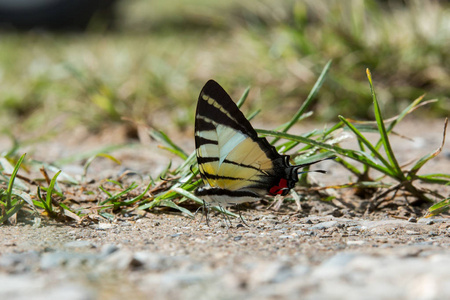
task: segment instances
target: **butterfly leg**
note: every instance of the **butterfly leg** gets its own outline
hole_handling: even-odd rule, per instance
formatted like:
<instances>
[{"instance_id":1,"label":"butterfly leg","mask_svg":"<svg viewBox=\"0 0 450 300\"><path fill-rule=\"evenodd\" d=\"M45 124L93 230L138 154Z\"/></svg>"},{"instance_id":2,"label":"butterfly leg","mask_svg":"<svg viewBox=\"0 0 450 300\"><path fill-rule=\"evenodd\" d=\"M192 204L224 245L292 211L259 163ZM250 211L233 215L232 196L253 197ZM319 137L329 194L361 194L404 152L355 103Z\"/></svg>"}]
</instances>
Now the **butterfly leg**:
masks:
<instances>
[{"instance_id":1,"label":"butterfly leg","mask_svg":"<svg viewBox=\"0 0 450 300\"><path fill-rule=\"evenodd\" d=\"M208 212L205 200L203 200L203 211L202 220L203 218L203 214L205 217L206 223L209 228L209 225Z\"/></svg>"},{"instance_id":2,"label":"butterfly leg","mask_svg":"<svg viewBox=\"0 0 450 300\"><path fill-rule=\"evenodd\" d=\"M240 206L240 204L237 204L237 208L239 215L240 218L244 225L247 225L245 226L250 227L245 221L242 216Z\"/></svg>"},{"instance_id":3,"label":"butterfly leg","mask_svg":"<svg viewBox=\"0 0 450 300\"><path fill-rule=\"evenodd\" d=\"M232 223L231 220L228 215L227 215L223 206L219 204L218 206L219 208L220 213L223 215L224 221L227 228L227 230L231 228L232 227ZM229 222L229 227L228 225ZM227 222L228 220L228 224Z\"/></svg>"},{"instance_id":4,"label":"butterfly leg","mask_svg":"<svg viewBox=\"0 0 450 300\"><path fill-rule=\"evenodd\" d=\"M187 224L185 226L189 225L195 220L197 215L201 208L202 210L203 206L199 206L201 207L197 208L193 216L189 222L187 222ZM200 224L203 218L203 213L200 221Z\"/></svg>"}]
</instances>

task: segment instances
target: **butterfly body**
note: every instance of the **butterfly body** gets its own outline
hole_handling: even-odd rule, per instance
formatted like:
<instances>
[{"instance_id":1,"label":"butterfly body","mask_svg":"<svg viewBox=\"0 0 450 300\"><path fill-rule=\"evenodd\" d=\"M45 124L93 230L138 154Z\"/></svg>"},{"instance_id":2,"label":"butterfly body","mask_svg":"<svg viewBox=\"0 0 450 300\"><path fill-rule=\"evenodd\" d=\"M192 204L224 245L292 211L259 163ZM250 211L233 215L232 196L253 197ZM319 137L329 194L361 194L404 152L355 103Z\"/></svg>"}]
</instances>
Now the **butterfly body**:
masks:
<instances>
[{"instance_id":1,"label":"butterfly body","mask_svg":"<svg viewBox=\"0 0 450 300\"><path fill-rule=\"evenodd\" d=\"M200 174L206 186L197 189L196 194L208 202L227 206L240 203L257 201L267 194L274 195L286 195L295 185L298 180L298 169L311 164L293 166L289 163L289 155L280 155L272 145L264 138L260 138L250 123L222 87L215 81L209 80L202 89L198 100L195 125L195 136L196 152Z\"/></svg>"}]
</instances>

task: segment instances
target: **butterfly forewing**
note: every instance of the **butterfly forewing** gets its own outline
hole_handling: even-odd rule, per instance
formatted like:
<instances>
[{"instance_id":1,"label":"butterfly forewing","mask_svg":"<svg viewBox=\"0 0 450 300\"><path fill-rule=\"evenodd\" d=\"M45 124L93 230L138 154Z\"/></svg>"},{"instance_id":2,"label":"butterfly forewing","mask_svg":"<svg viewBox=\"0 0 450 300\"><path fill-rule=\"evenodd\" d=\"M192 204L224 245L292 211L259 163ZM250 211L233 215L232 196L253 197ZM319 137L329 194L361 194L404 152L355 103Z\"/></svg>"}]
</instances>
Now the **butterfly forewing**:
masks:
<instances>
[{"instance_id":1,"label":"butterfly forewing","mask_svg":"<svg viewBox=\"0 0 450 300\"><path fill-rule=\"evenodd\" d=\"M210 198L221 198L222 204L237 203L257 200L268 191L270 187L277 183L280 176L284 175L285 169L290 167L286 157L278 154L273 146L268 143L266 139L258 137L256 132L226 92L215 81L211 80L206 83L200 94L196 114L195 134L196 150L200 173L208 188L202 190L202 195L215 196Z\"/></svg>"}]
</instances>

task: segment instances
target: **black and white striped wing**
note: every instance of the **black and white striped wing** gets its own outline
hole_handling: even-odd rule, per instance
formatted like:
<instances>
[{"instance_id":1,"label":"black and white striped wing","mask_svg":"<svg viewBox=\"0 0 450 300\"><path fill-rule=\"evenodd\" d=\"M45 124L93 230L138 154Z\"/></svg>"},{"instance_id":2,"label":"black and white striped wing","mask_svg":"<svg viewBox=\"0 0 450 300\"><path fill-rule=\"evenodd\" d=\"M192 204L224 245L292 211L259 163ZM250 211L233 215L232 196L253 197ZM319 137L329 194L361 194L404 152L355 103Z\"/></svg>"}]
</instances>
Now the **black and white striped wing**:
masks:
<instances>
[{"instance_id":1,"label":"black and white striped wing","mask_svg":"<svg viewBox=\"0 0 450 300\"><path fill-rule=\"evenodd\" d=\"M205 85L200 94L196 111L195 136L196 152L200 173L205 183L205 187L197 190L197 195L209 197L209 201L227 205L259 200L264 195L268 193L272 187L276 186L285 175L285 170L290 168L289 156L279 154L274 147L270 145L265 138L259 138L252 126L229 96L217 82L210 80Z\"/></svg>"}]
</instances>

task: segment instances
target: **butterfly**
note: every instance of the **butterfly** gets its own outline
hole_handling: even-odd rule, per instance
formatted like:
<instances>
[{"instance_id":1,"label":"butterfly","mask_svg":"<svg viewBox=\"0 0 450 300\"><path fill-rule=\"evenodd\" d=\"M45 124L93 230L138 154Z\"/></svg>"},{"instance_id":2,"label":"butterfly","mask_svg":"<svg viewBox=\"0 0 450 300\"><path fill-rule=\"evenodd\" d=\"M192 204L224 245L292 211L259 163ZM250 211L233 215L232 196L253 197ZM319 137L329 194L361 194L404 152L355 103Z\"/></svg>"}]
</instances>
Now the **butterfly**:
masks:
<instances>
[{"instance_id":1,"label":"butterfly","mask_svg":"<svg viewBox=\"0 0 450 300\"><path fill-rule=\"evenodd\" d=\"M255 130L224 89L215 80L209 80L204 86L200 93L198 100L195 119L195 139L196 153L199 171L205 185L196 190L196 195L204 199L204 201L225 207L246 202L252 202L260 200L266 195L286 195L295 185L298 180L299 169L313 164L319 161L298 165L290 165L290 155L282 155L264 138L258 136Z\"/></svg>"}]
</instances>

